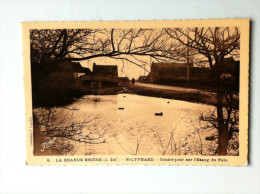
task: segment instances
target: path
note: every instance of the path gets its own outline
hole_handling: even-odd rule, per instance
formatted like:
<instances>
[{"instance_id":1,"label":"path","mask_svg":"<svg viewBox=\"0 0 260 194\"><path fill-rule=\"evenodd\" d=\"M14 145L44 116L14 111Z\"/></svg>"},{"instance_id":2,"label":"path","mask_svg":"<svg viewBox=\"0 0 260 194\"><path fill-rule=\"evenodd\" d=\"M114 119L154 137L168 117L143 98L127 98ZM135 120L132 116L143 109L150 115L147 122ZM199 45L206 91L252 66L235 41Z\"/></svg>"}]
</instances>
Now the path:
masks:
<instances>
[{"instance_id":1,"label":"path","mask_svg":"<svg viewBox=\"0 0 260 194\"><path fill-rule=\"evenodd\" d=\"M138 86L153 88L157 89L166 90L179 91L187 93L187 92L190 93L199 93L208 94L210 96L215 96L215 93L206 91L203 91L198 89L182 87L172 86L158 85L154 84L150 84L138 82L136 82L135 85Z\"/></svg>"}]
</instances>

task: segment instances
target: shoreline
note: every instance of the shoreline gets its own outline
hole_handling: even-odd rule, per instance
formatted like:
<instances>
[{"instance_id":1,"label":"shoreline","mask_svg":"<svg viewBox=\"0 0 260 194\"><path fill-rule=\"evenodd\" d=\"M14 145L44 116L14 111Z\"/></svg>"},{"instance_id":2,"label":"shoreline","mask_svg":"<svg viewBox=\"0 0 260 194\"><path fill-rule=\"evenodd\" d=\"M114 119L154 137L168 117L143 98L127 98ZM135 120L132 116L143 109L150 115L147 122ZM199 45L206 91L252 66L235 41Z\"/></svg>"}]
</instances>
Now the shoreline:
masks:
<instances>
[{"instance_id":1,"label":"shoreline","mask_svg":"<svg viewBox=\"0 0 260 194\"><path fill-rule=\"evenodd\" d=\"M165 89L165 85L162 85L162 88L154 87L145 86L145 84L139 85L133 85L129 83L122 83L116 86L109 88L96 89L92 89L81 86L79 92L75 92L75 93L69 96L64 96L59 99L55 98L55 101L47 103L43 103L42 105L34 106L35 107L56 107L65 106L72 103L76 100L80 98L85 95L116 95L121 93L134 94L144 96L148 96L153 97L170 99L186 101L188 102L204 104L216 106L217 102L216 94L212 92L193 88L176 87L176 89ZM239 109L239 97L236 95L231 106L235 109ZM223 98L223 106L227 106L227 102Z\"/></svg>"},{"instance_id":2,"label":"shoreline","mask_svg":"<svg viewBox=\"0 0 260 194\"><path fill-rule=\"evenodd\" d=\"M213 94L209 92L201 92L201 90L197 90L197 92L190 92L173 90L157 89L154 88L150 89L149 87L137 86L130 86L129 89L130 93L146 96L157 97L170 99L181 100L189 102L199 103L204 104L216 106L217 104L217 100L216 95ZM239 99L237 98L232 105L233 108L238 109L239 109ZM227 106L227 102L223 98L223 106Z\"/></svg>"},{"instance_id":3,"label":"shoreline","mask_svg":"<svg viewBox=\"0 0 260 194\"><path fill-rule=\"evenodd\" d=\"M86 95L116 95L120 93L133 94L144 96L156 97L161 98L179 100L196 103L211 105L216 106L217 102L216 95L213 94L215 93L198 90L196 90L196 89L191 92L176 90L171 90L155 88L151 88L147 86L140 86L129 84L125 84L113 88L99 89L86 90L85 96ZM235 109L239 109L239 100L238 97L231 106ZM223 99L223 105L227 107L227 102Z\"/></svg>"}]
</instances>

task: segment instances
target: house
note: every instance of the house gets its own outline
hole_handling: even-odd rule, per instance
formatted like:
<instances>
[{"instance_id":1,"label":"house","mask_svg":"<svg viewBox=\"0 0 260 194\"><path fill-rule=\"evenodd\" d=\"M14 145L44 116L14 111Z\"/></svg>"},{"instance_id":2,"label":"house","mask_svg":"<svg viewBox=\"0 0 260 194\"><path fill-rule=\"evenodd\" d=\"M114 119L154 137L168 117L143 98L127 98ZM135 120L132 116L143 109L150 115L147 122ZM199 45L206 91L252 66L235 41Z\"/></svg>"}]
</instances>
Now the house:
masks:
<instances>
[{"instance_id":1,"label":"house","mask_svg":"<svg viewBox=\"0 0 260 194\"><path fill-rule=\"evenodd\" d=\"M80 76L81 78L81 76L86 74L90 74L91 72L89 68L82 67L80 63L79 62L63 61L57 64L58 72L65 72L69 74L73 74L74 79L79 79Z\"/></svg>"},{"instance_id":2,"label":"house","mask_svg":"<svg viewBox=\"0 0 260 194\"><path fill-rule=\"evenodd\" d=\"M96 63L93 63L93 75L99 76L101 77L114 78L118 78L118 69L117 65L96 65Z\"/></svg>"},{"instance_id":3,"label":"house","mask_svg":"<svg viewBox=\"0 0 260 194\"><path fill-rule=\"evenodd\" d=\"M85 75L80 78L82 81L84 85L90 85L91 88L99 88L110 87L119 83L118 73L118 69L117 65L98 65L95 63L93 63L93 72L92 70L91 74L87 74Z\"/></svg>"},{"instance_id":4,"label":"house","mask_svg":"<svg viewBox=\"0 0 260 194\"><path fill-rule=\"evenodd\" d=\"M149 75L149 82L154 84L175 85L195 87L204 87L206 86L210 88L216 86L219 74L209 68L201 67L195 67L191 64L189 65L185 63L151 63L151 71ZM224 84L230 84L236 91L239 86L239 70L240 62L233 59L233 57L229 57L224 59L222 64L219 65L221 75L220 77Z\"/></svg>"},{"instance_id":5,"label":"house","mask_svg":"<svg viewBox=\"0 0 260 194\"><path fill-rule=\"evenodd\" d=\"M82 67L80 63L76 62L68 61L60 61L58 62L57 62L52 65L50 75L49 75L51 79L68 80L76 80L80 77L87 74L90 74L91 72L89 68Z\"/></svg>"},{"instance_id":6,"label":"house","mask_svg":"<svg viewBox=\"0 0 260 194\"><path fill-rule=\"evenodd\" d=\"M171 84L171 82L178 81L188 81L189 79L189 70L191 66L186 63L152 63L151 66L151 71L149 77L149 82L155 84Z\"/></svg>"}]
</instances>

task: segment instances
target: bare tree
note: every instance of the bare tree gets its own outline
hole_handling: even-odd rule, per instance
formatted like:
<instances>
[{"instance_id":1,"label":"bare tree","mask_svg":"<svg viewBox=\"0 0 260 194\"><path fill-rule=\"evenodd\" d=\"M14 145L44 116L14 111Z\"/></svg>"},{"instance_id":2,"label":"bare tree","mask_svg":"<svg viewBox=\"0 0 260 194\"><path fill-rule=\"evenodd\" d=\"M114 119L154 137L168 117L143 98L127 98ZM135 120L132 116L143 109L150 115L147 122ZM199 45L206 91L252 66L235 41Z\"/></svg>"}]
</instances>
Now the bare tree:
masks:
<instances>
[{"instance_id":1,"label":"bare tree","mask_svg":"<svg viewBox=\"0 0 260 194\"><path fill-rule=\"evenodd\" d=\"M71 54L89 45L90 44L88 40L89 36L99 31L100 30L82 29L34 29L30 31L31 50L33 55L32 57L35 61L40 62L45 58L56 59L62 59L67 57Z\"/></svg>"},{"instance_id":2,"label":"bare tree","mask_svg":"<svg viewBox=\"0 0 260 194\"><path fill-rule=\"evenodd\" d=\"M147 64L147 60L143 60L143 57L150 57L159 62L166 62L170 60L183 60L183 56L180 54L179 49L166 32L166 29L143 29L138 29L46 29L34 29L30 31L31 49L31 56L33 60L40 62L46 58L49 59L61 59L73 61L80 61L100 57L109 57L111 58L129 62L138 66L148 71L143 64Z\"/></svg>"},{"instance_id":3,"label":"bare tree","mask_svg":"<svg viewBox=\"0 0 260 194\"><path fill-rule=\"evenodd\" d=\"M216 77L217 84L216 82L217 105L216 104L217 112L217 119L214 126L218 129L218 136L219 140L218 153L220 155L227 155L227 151L228 143L230 139L230 132L232 131L229 126L232 119L231 114L233 110L234 106L234 92L230 88L227 82L223 83L223 80L221 80L221 74L224 62L224 57L230 56L239 57L240 41L240 33L238 27L209 27L205 28L204 27L200 28L182 28L166 29L169 36L182 46L192 49L197 58L200 58L200 61L206 61ZM224 98L228 103L226 107L224 107L223 102ZM223 109L226 109L227 115L225 118L224 114Z\"/></svg>"}]
</instances>

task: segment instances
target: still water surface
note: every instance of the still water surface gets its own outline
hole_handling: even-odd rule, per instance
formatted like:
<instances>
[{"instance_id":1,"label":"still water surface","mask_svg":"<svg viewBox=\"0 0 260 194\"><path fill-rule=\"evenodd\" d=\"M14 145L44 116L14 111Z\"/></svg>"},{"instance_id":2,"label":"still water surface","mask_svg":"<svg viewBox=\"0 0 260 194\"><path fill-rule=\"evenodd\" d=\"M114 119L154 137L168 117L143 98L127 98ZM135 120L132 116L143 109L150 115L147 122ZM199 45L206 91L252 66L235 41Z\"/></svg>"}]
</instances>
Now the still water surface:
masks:
<instances>
[{"instance_id":1,"label":"still water surface","mask_svg":"<svg viewBox=\"0 0 260 194\"><path fill-rule=\"evenodd\" d=\"M176 100L159 98L127 94L120 94L116 95L109 95L99 96L91 95L85 96L69 106L79 108L75 115L75 119L83 119L83 116L88 119L94 119L89 126L88 130L92 127L91 134L93 138L103 136L102 140L98 143L88 144L84 143L74 142L74 148L70 154L77 155L125 155L129 154L134 155L164 155L204 154L208 155L215 145L213 141L206 141L205 137L214 135L216 132L214 129L210 128L208 124L199 120L200 114L212 113L215 109L213 106ZM155 113L162 113L162 116L155 116Z\"/></svg>"}]
</instances>

